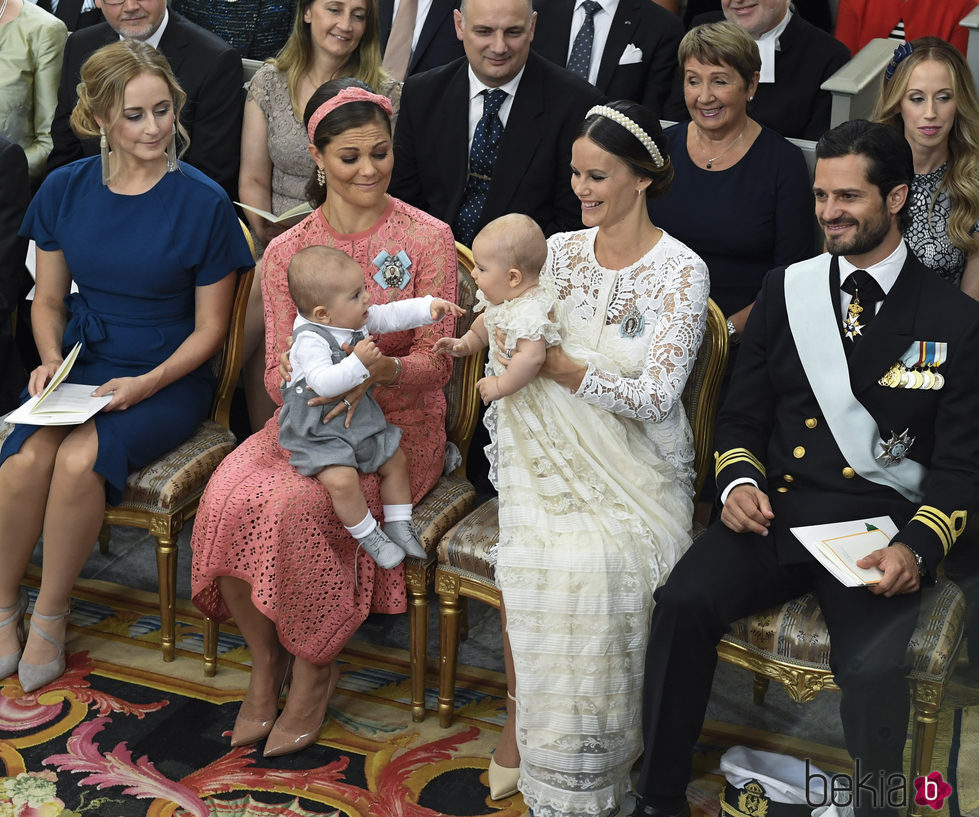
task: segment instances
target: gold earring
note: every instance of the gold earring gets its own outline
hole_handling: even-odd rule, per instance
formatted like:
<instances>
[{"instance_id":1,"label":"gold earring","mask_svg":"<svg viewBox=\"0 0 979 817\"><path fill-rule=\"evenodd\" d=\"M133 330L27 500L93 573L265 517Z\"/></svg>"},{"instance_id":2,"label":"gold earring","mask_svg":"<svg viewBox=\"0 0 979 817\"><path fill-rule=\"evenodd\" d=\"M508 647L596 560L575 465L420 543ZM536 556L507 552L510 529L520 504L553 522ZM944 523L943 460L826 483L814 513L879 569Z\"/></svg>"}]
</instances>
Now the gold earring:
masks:
<instances>
[{"instance_id":1,"label":"gold earring","mask_svg":"<svg viewBox=\"0 0 979 817\"><path fill-rule=\"evenodd\" d=\"M320 187L326 187L326 176L324 171L321 167L317 167L316 175L316 179L317 183Z\"/></svg>"},{"instance_id":2,"label":"gold earring","mask_svg":"<svg viewBox=\"0 0 979 817\"><path fill-rule=\"evenodd\" d=\"M172 138L166 149L166 169L168 173L176 171L178 168L178 164L176 148L177 131L174 123L172 134Z\"/></svg>"},{"instance_id":3,"label":"gold earring","mask_svg":"<svg viewBox=\"0 0 979 817\"><path fill-rule=\"evenodd\" d=\"M108 187L110 175L110 152L106 134L103 127L100 125L100 148L101 166L102 184Z\"/></svg>"}]
</instances>

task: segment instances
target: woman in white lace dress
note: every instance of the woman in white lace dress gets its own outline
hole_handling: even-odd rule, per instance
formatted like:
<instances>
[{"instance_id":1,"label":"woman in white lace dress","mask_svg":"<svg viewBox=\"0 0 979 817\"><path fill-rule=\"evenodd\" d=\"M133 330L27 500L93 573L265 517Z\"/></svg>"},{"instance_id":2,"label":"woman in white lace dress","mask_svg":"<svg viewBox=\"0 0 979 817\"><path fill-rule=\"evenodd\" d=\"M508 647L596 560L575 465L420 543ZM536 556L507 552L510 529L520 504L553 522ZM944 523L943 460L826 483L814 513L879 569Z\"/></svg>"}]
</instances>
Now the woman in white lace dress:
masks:
<instances>
[{"instance_id":1,"label":"woman in white lace dress","mask_svg":"<svg viewBox=\"0 0 979 817\"><path fill-rule=\"evenodd\" d=\"M500 501L500 541L496 573L504 598L504 638L514 702L490 771L498 783L519 764L519 788L535 817L616 814L629 788L629 770L641 751L641 688L652 596L688 545L692 506L692 437L680 399L703 334L709 287L707 269L696 254L651 223L645 203L668 189L673 174L657 118L650 110L628 101L591 109L572 149L572 186L580 201L585 230L551 236L544 274L556 293L563 344L550 348L540 376L511 398L497 428L495 460ZM506 365L506 348L495 362Z\"/></svg>"}]
</instances>

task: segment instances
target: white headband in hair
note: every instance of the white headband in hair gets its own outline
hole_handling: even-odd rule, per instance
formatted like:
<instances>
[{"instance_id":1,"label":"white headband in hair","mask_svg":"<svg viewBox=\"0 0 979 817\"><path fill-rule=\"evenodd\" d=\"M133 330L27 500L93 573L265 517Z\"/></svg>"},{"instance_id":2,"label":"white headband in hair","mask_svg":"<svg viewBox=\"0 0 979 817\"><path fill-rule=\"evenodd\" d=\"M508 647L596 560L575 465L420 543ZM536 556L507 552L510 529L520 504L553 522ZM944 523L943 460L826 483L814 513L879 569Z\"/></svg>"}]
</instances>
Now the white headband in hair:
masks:
<instances>
[{"instance_id":1,"label":"white headband in hair","mask_svg":"<svg viewBox=\"0 0 979 817\"><path fill-rule=\"evenodd\" d=\"M652 138L634 121L622 113L610 107L603 105L599 105L591 108L586 114L586 118L595 115L601 115L617 123L634 135L648 152L657 168L662 168L664 164L663 157Z\"/></svg>"}]
</instances>

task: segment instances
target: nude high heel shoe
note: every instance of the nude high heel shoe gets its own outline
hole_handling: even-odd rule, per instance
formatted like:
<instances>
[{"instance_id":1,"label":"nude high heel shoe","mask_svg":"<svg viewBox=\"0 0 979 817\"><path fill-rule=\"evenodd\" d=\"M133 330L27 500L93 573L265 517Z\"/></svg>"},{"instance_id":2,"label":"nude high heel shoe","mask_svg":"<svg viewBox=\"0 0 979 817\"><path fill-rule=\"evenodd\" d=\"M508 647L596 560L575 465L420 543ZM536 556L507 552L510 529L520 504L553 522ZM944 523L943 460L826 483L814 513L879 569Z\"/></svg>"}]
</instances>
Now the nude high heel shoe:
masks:
<instances>
[{"instance_id":1,"label":"nude high heel shoe","mask_svg":"<svg viewBox=\"0 0 979 817\"><path fill-rule=\"evenodd\" d=\"M18 642L22 643L25 639L24 618L29 603L26 588L21 587L17 604L10 607L0 608L0 615L6 616L0 623L0 628L16 623ZM6 678L16 672L23 649L19 649L13 653L0 657L0 678Z\"/></svg>"},{"instance_id":2,"label":"nude high heel shoe","mask_svg":"<svg viewBox=\"0 0 979 817\"><path fill-rule=\"evenodd\" d=\"M298 752L316 742L319 736L327 711L329 703L340 675L339 666L334 662L331 666L331 673L326 693L323 697L322 706L318 711L318 715L310 721L311 729L301 733L290 733L281 726L278 718L269 735L263 753L263 757L275 757Z\"/></svg>"},{"instance_id":3,"label":"nude high heel shoe","mask_svg":"<svg viewBox=\"0 0 979 817\"><path fill-rule=\"evenodd\" d=\"M514 768L499 766L492 757L488 769L488 780L491 799L498 800L515 795L519 792L518 785L520 771L519 767Z\"/></svg>"},{"instance_id":4,"label":"nude high heel shoe","mask_svg":"<svg viewBox=\"0 0 979 817\"><path fill-rule=\"evenodd\" d=\"M240 708L234 724L230 741L231 748L254 744L268 737L278 715L278 701L282 696L289 680L292 663L292 656L289 656L279 688L279 692L276 701L276 712L271 718L260 720L246 718L241 715Z\"/></svg>"},{"instance_id":5,"label":"nude high heel shoe","mask_svg":"<svg viewBox=\"0 0 979 817\"><path fill-rule=\"evenodd\" d=\"M514 768L502 766L496 763L495 758L491 758L487 775L491 799L498 800L515 795L519 792L518 785L520 771L519 766ZM515 702L515 697L507 691L507 698Z\"/></svg>"},{"instance_id":6,"label":"nude high heel shoe","mask_svg":"<svg viewBox=\"0 0 979 817\"><path fill-rule=\"evenodd\" d=\"M18 667L18 674L22 689L26 692L31 692L50 683L62 675L66 669L65 654L65 643L56 639L40 628L31 626L31 630L48 642L58 648L58 655L50 661L39 665L30 664L20 660ZM69 616L71 612L70 608L63 613L49 616L41 614L36 611L32 614L32 625L34 620L47 621L53 622Z\"/></svg>"}]
</instances>

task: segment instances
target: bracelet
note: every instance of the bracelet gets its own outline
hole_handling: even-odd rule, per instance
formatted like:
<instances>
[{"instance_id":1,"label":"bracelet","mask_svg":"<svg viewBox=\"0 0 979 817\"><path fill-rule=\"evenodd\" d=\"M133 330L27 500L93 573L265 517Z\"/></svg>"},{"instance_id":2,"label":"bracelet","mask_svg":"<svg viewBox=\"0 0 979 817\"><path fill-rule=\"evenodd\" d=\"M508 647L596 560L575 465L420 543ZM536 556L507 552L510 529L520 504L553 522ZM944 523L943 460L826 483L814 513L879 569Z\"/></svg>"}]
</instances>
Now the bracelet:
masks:
<instances>
[{"instance_id":1,"label":"bracelet","mask_svg":"<svg viewBox=\"0 0 979 817\"><path fill-rule=\"evenodd\" d=\"M737 345L741 339L731 319L729 317L726 322L730 343L733 345Z\"/></svg>"},{"instance_id":2,"label":"bracelet","mask_svg":"<svg viewBox=\"0 0 979 817\"><path fill-rule=\"evenodd\" d=\"M403 371L403 363L399 357L394 357L393 359L395 363L395 375L394 379L390 385L393 387L400 387L400 383Z\"/></svg>"}]
</instances>

